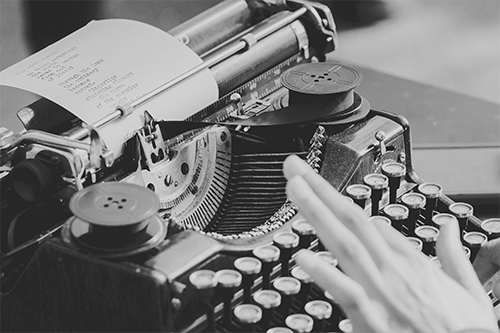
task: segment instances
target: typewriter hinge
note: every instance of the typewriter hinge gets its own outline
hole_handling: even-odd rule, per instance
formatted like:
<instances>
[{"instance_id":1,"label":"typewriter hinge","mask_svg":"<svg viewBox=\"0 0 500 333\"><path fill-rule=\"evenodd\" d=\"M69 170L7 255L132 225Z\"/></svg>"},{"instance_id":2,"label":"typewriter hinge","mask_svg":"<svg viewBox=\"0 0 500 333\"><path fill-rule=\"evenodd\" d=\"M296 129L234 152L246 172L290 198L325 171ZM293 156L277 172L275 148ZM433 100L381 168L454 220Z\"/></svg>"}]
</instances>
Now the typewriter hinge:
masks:
<instances>
[{"instance_id":1,"label":"typewriter hinge","mask_svg":"<svg viewBox=\"0 0 500 333\"><path fill-rule=\"evenodd\" d=\"M144 113L144 126L137 132L144 155L145 161L149 170L153 170L156 164L163 161L168 163L169 159L169 150L166 146L160 129L158 123L147 110Z\"/></svg>"}]
</instances>

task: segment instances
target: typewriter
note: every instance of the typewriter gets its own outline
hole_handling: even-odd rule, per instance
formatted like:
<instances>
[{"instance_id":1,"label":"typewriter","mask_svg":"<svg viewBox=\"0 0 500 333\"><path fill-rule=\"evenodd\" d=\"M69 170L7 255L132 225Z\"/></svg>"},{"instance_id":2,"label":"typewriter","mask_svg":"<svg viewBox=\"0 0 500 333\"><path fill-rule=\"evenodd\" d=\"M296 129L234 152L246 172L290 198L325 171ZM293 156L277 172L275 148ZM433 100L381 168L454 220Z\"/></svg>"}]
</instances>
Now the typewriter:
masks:
<instances>
[{"instance_id":1,"label":"typewriter","mask_svg":"<svg viewBox=\"0 0 500 333\"><path fill-rule=\"evenodd\" d=\"M354 203L396 228L434 261L434 243L442 220L458 219L462 231L464 248L472 260L483 242L500 236L498 219L478 220L470 204L450 200L439 184L422 181L413 168L410 124L400 115L373 108L355 89L363 82L357 70L344 64L325 62L325 55L336 48L337 38L333 17L327 5L299 0L274 1L227 0L169 32L201 57L219 85L219 100L182 121L157 120L146 111L143 124L124 145L121 155L115 159L100 145L97 130L86 130L81 120L49 100L41 99L19 112L26 131L18 135L3 129L0 143L2 168L1 274L1 301L2 331L40 331L311 332L349 331L349 321L334 299L315 285L311 278L293 262L296 250L308 247L335 266L337 261L316 238L315 231L286 196L282 164L287 155L297 154ZM499 300L489 293L493 305L499 314Z\"/></svg>"}]
</instances>

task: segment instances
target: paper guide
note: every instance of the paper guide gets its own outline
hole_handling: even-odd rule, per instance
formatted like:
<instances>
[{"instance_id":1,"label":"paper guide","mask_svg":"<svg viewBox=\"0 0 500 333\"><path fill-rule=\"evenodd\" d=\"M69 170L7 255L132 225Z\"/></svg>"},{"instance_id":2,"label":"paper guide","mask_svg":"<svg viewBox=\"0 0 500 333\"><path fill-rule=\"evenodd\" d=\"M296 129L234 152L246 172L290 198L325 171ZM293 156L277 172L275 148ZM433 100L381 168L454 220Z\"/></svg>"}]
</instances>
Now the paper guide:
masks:
<instances>
[{"instance_id":1,"label":"paper guide","mask_svg":"<svg viewBox=\"0 0 500 333\"><path fill-rule=\"evenodd\" d=\"M93 21L79 30L20 62L0 72L0 84L26 90L44 97L62 106L90 125L115 111L116 107L130 103L202 63L202 61L192 50L164 31L143 23L124 19L109 19L111 20ZM218 96L218 87L209 70L206 69L137 108L133 113L124 119L119 119L97 130L109 148L114 151L116 155L120 153L124 142L132 132L142 126L144 110L148 110L156 119L173 120L183 120L217 100Z\"/></svg>"}]
</instances>

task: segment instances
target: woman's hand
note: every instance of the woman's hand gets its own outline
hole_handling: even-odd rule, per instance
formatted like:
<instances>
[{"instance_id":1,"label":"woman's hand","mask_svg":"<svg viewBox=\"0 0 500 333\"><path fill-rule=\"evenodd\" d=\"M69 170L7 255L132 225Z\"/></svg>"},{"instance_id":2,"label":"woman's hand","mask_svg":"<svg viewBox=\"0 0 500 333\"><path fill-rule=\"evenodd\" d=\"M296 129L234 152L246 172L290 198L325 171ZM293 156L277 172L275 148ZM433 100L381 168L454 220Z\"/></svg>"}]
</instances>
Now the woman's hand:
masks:
<instances>
[{"instance_id":1,"label":"woman's hand","mask_svg":"<svg viewBox=\"0 0 500 333\"><path fill-rule=\"evenodd\" d=\"M494 276L500 269L500 237L484 244L479 251L474 261L473 266L481 283L484 284ZM500 299L500 279L495 280L491 288L496 297Z\"/></svg>"},{"instance_id":2,"label":"woman's hand","mask_svg":"<svg viewBox=\"0 0 500 333\"><path fill-rule=\"evenodd\" d=\"M297 256L297 263L310 274L318 285L332 294L352 322L355 332L434 332L454 332L466 329L482 329L496 332L497 327L491 304L465 254L459 241L458 224L451 223L441 226L436 250L443 269L430 262L429 258L417 250L396 230L383 224L369 222L367 214L357 206L351 204L328 183L297 156L291 156L284 162L284 172L288 181L287 193L305 217L316 229L317 235L338 260L342 271L317 259L308 251L300 251Z\"/></svg>"}]
</instances>

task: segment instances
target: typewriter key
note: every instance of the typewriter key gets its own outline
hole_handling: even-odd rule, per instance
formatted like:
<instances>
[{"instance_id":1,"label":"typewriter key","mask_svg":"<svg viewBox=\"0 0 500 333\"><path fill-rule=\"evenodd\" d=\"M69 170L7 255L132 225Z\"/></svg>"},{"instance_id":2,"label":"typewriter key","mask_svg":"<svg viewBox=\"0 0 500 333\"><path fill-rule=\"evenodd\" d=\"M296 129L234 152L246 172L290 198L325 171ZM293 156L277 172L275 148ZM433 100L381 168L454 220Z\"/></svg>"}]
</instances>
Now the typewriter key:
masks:
<instances>
[{"instance_id":1,"label":"typewriter key","mask_svg":"<svg viewBox=\"0 0 500 333\"><path fill-rule=\"evenodd\" d=\"M371 197L371 188L365 185L359 184L352 184L354 185L349 185L346 189L346 193L350 198L354 200L355 203L363 209L364 209L366 204L366 200Z\"/></svg>"},{"instance_id":2,"label":"typewriter key","mask_svg":"<svg viewBox=\"0 0 500 333\"><path fill-rule=\"evenodd\" d=\"M378 216L372 216L367 220L371 222L373 222L372 223L376 221L376 222L388 224L386 225L391 226L391 220L388 218L384 216L376 215Z\"/></svg>"},{"instance_id":3,"label":"typewriter key","mask_svg":"<svg viewBox=\"0 0 500 333\"><path fill-rule=\"evenodd\" d=\"M304 307L305 312L314 319L314 323L313 332L325 332L325 327L326 321L331 317L332 313L332 306L328 302L321 300L315 300L307 303Z\"/></svg>"},{"instance_id":4,"label":"typewriter key","mask_svg":"<svg viewBox=\"0 0 500 333\"><path fill-rule=\"evenodd\" d=\"M500 237L500 218L491 218L482 222L481 225L482 232L483 232L488 236L488 240L492 240Z\"/></svg>"},{"instance_id":5,"label":"typewriter key","mask_svg":"<svg viewBox=\"0 0 500 333\"><path fill-rule=\"evenodd\" d=\"M458 223L458 222L454 215L449 214L445 213L438 213L432 217L433 225L439 229L440 228L442 224L449 223Z\"/></svg>"},{"instance_id":6,"label":"typewriter key","mask_svg":"<svg viewBox=\"0 0 500 333\"><path fill-rule=\"evenodd\" d=\"M97 256L108 258L117 258L139 254L156 246L165 238L167 231L163 221L157 214L159 207L159 199L153 192L141 186L129 183L112 182L92 185L75 194L70 201L69 207L75 216L69 220L62 232L63 238L69 241L74 240L80 245L90 250Z\"/></svg>"},{"instance_id":7,"label":"typewriter key","mask_svg":"<svg viewBox=\"0 0 500 333\"><path fill-rule=\"evenodd\" d=\"M383 208L384 215L388 217L391 221L391 225L397 230L401 232L403 231L403 226L408 218L409 214L409 209L405 206L398 204L389 204Z\"/></svg>"},{"instance_id":8,"label":"typewriter key","mask_svg":"<svg viewBox=\"0 0 500 333\"><path fill-rule=\"evenodd\" d=\"M287 316L284 323L296 333L307 333L312 331L314 323L313 319L308 315L304 314L292 314L288 316Z\"/></svg>"},{"instance_id":9,"label":"typewriter key","mask_svg":"<svg viewBox=\"0 0 500 333\"><path fill-rule=\"evenodd\" d=\"M387 176L380 174L375 173L366 175L363 179L364 184L371 188L371 204L372 209L371 216L379 215L379 203L382 198L383 192L388 186L389 181Z\"/></svg>"},{"instance_id":10,"label":"typewriter key","mask_svg":"<svg viewBox=\"0 0 500 333\"><path fill-rule=\"evenodd\" d=\"M299 244L299 236L292 232L279 232L274 235L273 238L274 245L280 249L281 254L280 258L281 264L281 276L289 276L289 262L291 259L293 251Z\"/></svg>"},{"instance_id":11,"label":"typewriter key","mask_svg":"<svg viewBox=\"0 0 500 333\"><path fill-rule=\"evenodd\" d=\"M325 291L324 294L325 298L332 306L332 314L329 321L333 328L334 327L338 327L339 323L341 320L346 318L346 316L340 306L334 298L332 294L331 294L327 291Z\"/></svg>"},{"instance_id":12,"label":"typewriter key","mask_svg":"<svg viewBox=\"0 0 500 333\"><path fill-rule=\"evenodd\" d=\"M418 251L422 251L423 247L423 243L419 238L413 237L406 237L406 238Z\"/></svg>"},{"instance_id":13,"label":"typewriter key","mask_svg":"<svg viewBox=\"0 0 500 333\"><path fill-rule=\"evenodd\" d=\"M262 263L262 289L270 289L270 275L272 271L274 264L279 260L280 256L280 250L276 246L270 245L266 245L255 248L252 252L254 256L258 258Z\"/></svg>"},{"instance_id":14,"label":"typewriter key","mask_svg":"<svg viewBox=\"0 0 500 333\"><path fill-rule=\"evenodd\" d=\"M299 218L292 223L292 231L296 233L299 237L299 242L298 249L309 248L314 236L316 235L316 231L313 226L309 223L303 218Z\"/></svg>"},{"instance_id":15,"label":"typewriter key","mask_svg":"<svg viewBox=\"0 0 500 333\"><path fill-rule=\"evenodd\" d=\"M276 290L281 294L282 298L282 302L278 310L282 315L282 317L286 317L289 313L291 306L296 295L300 292L301 286L300 281L292 277L280 277L273 281L273 286L275 290Z\"/></svg>"},{"instance_id":16,"label":"typewriter key","mask_svg":"<svg viewBox=\"0 0 500 333\"><path fill-rule=\"evenodd\" d=\"M331 252L327 251L319 251L315 253L314 252L314 256L319 258L327 263L331 265L336 266L338 265L338 261Z\"/></svg>"},{"instance_id":17,"label":"typewriter key","mask_svg":"<svg viewBox=\"0 0 500 333\"><path fill-rule=\"evenodd\" d=\"M483 233L479 232L469 232L463 235L464 245L468 247L471 251L470 256L470 261L473 263L478 252L482 245L488 241L488 240L487 236Z\"/></svg>"},{"instance_id":18,"label":"typewriter key","mask_svg":"<svg viewBox=\"0 0 500 333\"><path fill-rule=\"evenodd\" d=\"M414 236L414 229L416 228L418 219L419 219L421 210L425 207L426 203L426 199L424 195L414 192L404 194L401 198L401 202L409 209L409 214L407 222L408 234Z\"/></svg>"},{"instance_id":19,"label":"typewriter key","mask_svg":"<svg viewBox=\"0 0 500 333\"><path fill-rule=\"evenodd\" d=\"M215 274L215 278L217 281L217 287L219 291L219 294L223 300L223 319L226 324L230 325L232 317L231 305L231 301L237 288L241 285L242 279L242 275L237 271L229 269L224 269L219 271Z\"/></svg>"},{"instance_id":20,"label":"typewriter key","mask_svg":"<svg viewBox=\"0 0 500 333\"><path fill-rule=\"evenodd\" d=\"M259 290L253 294L253 298L254 302L260 306L263 311L262 319L261 321L261 325L264 330L268 328L270 324L272 317L273 319L275 309L281 305L282 298L280 294L276 291L272 290Z\"/></svg>"},{"instance_id":21,"label":"typewriter key","mask_svg":"<svg viewBox=\"0 0 500 333\"><path fill-rule=\"evenodd\" d=\"M423 183L418 186L419 192L423 194L426 198L425 214L425 218L426 224L431 225L432 221L433 212L436 207L438 198L441 196L443 189L441 185L434 183Z\"/></svg>"},{"instance_id":22,"label":"typewriter key","mask_svg":"<svg viewBox=\"0 0 500 333\"><path fill-rule=\"evenodd\" d=\"M189 276L189 280L193 286L197 289L200 297L200 302L204 307L206 312L207 320L207 329L210 333L215 331L215 324L214 307L212 303L214 289L217 285L217 281L215 276L215 272L208 270L199 270L194 272Z\"/></svg>"},{"instance_id":23,"label":"typewriter key","mask_svg":"<svg viewBox=\"0 0 500 333\"><path fill-rule=\"evenodd\" d=\"M352 333L353 331L353 329L351 321L349 319L345 319L341 321L338 326L341 332L344 333Z\"/></svg>"},{"instance_id":24,"label":"typewriter key","mask_svg":"<svg viewBox=\"0 0 500 333\"><path fill-rule=\"evenodd\" d=\"M397 194L397 190L399 189L401 182L402 177L404 177L406 173L406 168L403 164L396 162L389 162L382 165L381 170L384 175L388 177L389 181L390 194L389 196L390 198L389 203L393 204L396 203Z\"/></svg>"},{"instance_id":25,"label":"typewriter key","mask_svg":"<svg viewBox=\"0 0 500 333\"><path fill-rule=\"evenodd\" d=\"M274 327L267 330L266 333L294 333L291 329L283 327Z\"/></svg>"},{"instance_id":26,"label":"typewriter key","mask_svg":"<svg viewBox=\"0 0 500 333\"><path fill-rule=\"evenodd\" d=\"M235 307L234 311L234 316L239 323L243 326L241 327L244 332L256 332L255 325L256 324L261 321L262 317L262 310L258 306L251 304L242 304Z\"/></svg>"},{"instance_id":27,"label":"typewriter key","mask_svg":"<svg viewBox=\"0 0 500 333\"><path fill-rule=\"evenodd\" d=\"M463 249L465 253L466 258L470 260L471 251L470 250L467 246L462 246Z\"/></svg>"},{"instance_id":28,"label":"typewriter key","mask_svg":"<svg viewBox=\"0 0 500 333\"><path fill-rule=\"evenodd\" d=\"M300 303L305 303L310 295L311 293L311 285L313 281L312 277L303 270L300 266L297 266L292 269L291 273L292 277L293 277L300 281L301 285L301 289L297 297Z\"/></svg>"},{"instance_id":29,"label":"typewriter key","mask_svg":"<svg viewBox=\"0 0 500 333\"><path fill-rule=\"evenodd\" d=\"M243 296L243 303L250 303L251 289L253 285L256 274L258 274L261 272L262 266L261 262L257 259L252 257L242 257L235 260L234 265L237 270L242 274Z\"/></svg>"},{"instance_id":30,"label":"typewriter key","mask_svg":"<svg viewBox=\"0 0 500 333\"><path fill-rule=\"evenodd\" d=\"M437 266L435 267L442 268L441 262L440 261L438 257L437 256L433 256L432 258L431 256L429 260L435 265Z\"/></svg>"},{"instance_id":31,"label":"typewriter key","mask_svg":"<svg viewBox=\"0 0 500 333\"><path fill-rule=\"evenodd\" d=\"M431 256L435 255L435 243L439 235L439 231L436 227L424 225L416 228L415 230L415 234L423 243L423 252L427 255L431 255Z\"/></svg>"},{"instance_id":32,"label":"typewriter key","mask_svg":"<svg viewBox=\"0 0 500 333\"><path fill-rule=\"evenodd\" d=\"M458 202L457 203L451 204L449 207L450 212L456 217L459 223L460 229L462 233L467 231L468 229L468 218L472 216L473 214L473 208L470 204Z\"/></svg>"}]
</instances>

